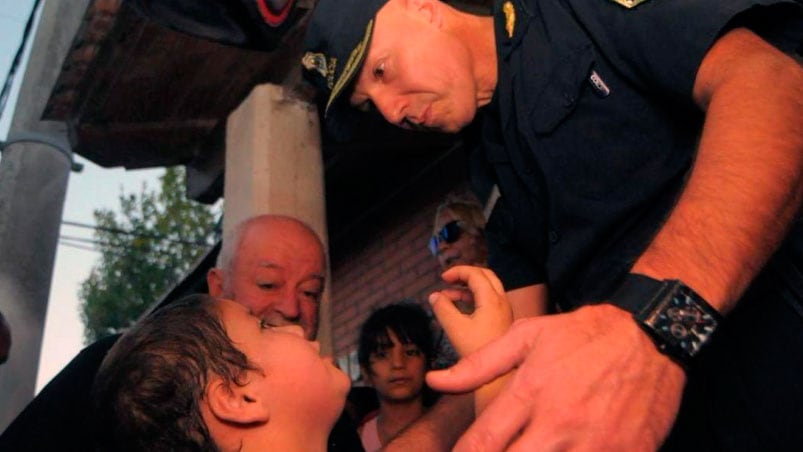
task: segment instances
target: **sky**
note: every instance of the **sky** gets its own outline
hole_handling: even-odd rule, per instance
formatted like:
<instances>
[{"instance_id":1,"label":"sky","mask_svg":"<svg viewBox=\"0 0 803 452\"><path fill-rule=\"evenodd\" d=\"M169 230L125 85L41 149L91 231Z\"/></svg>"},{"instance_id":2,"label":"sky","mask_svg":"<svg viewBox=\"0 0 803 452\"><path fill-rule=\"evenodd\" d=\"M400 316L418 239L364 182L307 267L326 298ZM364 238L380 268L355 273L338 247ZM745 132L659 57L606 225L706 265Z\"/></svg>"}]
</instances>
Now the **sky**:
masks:
<instances>
[{"instance_id":1,"label":"sky","mask_svg":"<svg viewBox=\"0 0 803 452\"><path fill-rule=\"evenodd\" d=\"M57 250L36 387L37 392L70 361L83 346L83 326L80 319L78 292L81 282L86 279L100 256L97 252L64 245L60 242ZM93 211L100 208L118 210L118 198L121 193L139 192L144 183L151 189L158 187L158 176L164 173L162 169L127 171L120 168L109 169L100 167L78 156L76 160L85 166L81 173L71 173L65 203L63 217L65 221L94 224ZM5 83L9 67L20 44L25 25L32 7L34 0L0 0L0 84ZM5 140L24 69L18 69L15 79L15 87L0 120L0 140ZM92 229L62 225L61 236L92 238ZM33 32L28 44L33 40Z\"/></svg>"}]
</instances>

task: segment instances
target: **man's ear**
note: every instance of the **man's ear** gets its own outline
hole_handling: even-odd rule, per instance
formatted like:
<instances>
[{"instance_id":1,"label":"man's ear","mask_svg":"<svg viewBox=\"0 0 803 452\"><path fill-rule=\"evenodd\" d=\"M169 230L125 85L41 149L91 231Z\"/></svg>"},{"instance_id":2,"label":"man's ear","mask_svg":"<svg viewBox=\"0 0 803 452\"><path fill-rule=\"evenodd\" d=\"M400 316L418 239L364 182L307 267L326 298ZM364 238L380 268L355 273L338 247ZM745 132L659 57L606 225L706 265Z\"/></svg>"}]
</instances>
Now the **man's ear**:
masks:
<instances>
[{"instance_id":1,"label":"man's ear","mask_svg":"<svg viewBox=\"0 0 803 452\"><path fill-rule=\"evenodd\" d=\"M219 297L223 296L223 288L225 280L225 273L222 268L214 267L208 271L206 276L208 287L208 293L213 297Z\"/></svg>"},{"instance_id":2,"label":"man's ear","mask_svg":"<svg viewBox=\"0 0 803 452\"><path fill-rule=\"evenodd\" d=\"M227 384L221 377L214 377L207 387L206 396L210 410L214 416L223 421L239 424L267 423L270 417L270 412L267 402L259 397L253 389L254 385L250 381L245 385Z\"/></svg>"},{"instance_id":3,"label":"man's ear","mask_svg":"<svg viewBox=\"0 0 803 452\"><path fill-rule=\"evenodd\" d=\"M442 5L440 0L403 0L407 9L421 16L429 23L434 25L440 27L443 17L443 12L441 8Z\"/></svg>"}]
</instances>

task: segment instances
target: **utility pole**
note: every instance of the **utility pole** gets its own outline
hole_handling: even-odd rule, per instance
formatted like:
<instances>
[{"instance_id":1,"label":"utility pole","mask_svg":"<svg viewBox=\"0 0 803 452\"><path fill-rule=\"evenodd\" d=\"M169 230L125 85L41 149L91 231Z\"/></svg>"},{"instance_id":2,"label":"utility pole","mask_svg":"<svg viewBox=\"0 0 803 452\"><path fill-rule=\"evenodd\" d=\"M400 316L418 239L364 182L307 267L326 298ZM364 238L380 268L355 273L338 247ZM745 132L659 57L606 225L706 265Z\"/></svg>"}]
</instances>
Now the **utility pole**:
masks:
<instances>
[{"instance_id":1,"label":"utility pole","mask_svg":"<svg viewBox=\"0 0 803 452\"><path fill-rule=\"evenodd\" d=\"M42 6L9 133L0 162L0 308L11 327L12 343L9 360L0 367L0 431L4 430L33 397L59 231L69 174L74 162L63 123L40 120L75 34L83 19L89 0L46 0Z\"/></svg>"}]
</instances>

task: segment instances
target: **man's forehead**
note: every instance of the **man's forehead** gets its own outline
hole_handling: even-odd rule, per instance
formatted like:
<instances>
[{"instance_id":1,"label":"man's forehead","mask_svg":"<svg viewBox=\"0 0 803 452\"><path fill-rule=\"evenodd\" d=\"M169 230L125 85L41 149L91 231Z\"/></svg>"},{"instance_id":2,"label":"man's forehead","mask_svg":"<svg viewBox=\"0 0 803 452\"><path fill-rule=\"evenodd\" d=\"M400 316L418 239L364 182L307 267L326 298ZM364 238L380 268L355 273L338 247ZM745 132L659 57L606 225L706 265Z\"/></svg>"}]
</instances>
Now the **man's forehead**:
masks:
<instances>
[{"instance_id":1,"label":"man's forehead","mask_svg":"<svg viewBox=\"0 0 803 452\"><path fill-rule=\"evenodd\" d=\"M255 235L264 240L279 242L284 241L291 241L297 243L314 244L320 247L320 242L315 232L299 221L290 218L278 217L275 218L269 217L263 219L257 220L246 224L242 233L243 237Z\"/></svg>"},{"instance_id":2,"label":"man's forehead","mask_svg":"<svg viewBox=\"0 0 803 452\"><path fill-rule=\"evenodd\" d=\"M324 252L322 244L315 233L301 223L284 219L274 219L267 221L260 221L247 224L242 231L236 250L236 255L247 254L254 255L276 253L293 253L305 255L316 258L322 257Z\"/></svg>"},{"instance_id":3,"label":"man's forehead","mask_svg":"<svg viewBox=\"0 0 803 452\"><path fill-rule=\"evenodd\" d=\"M255 267L265 269L273 269L281 271L287 270L288 266L268 259L258 259L255 263ZM318 267L314 269L306 276L311 279L318 279L322 280L326 278L322 272L322 262L316 261L313 266ZM313 262L308 262L308 264L313 264Z\"/></svg>"},{"instance_id":4,"label":"man's forehead","mask_svg":"<svg viewBox=\"0 0 803 452\"><path fill-rule=\"evenodd\" d=\"M450 208L442 209L438 216L438 221L442 223L447 223L454 220L460 220L461 216L459 215Z\"/></svg>"}]
</instances>

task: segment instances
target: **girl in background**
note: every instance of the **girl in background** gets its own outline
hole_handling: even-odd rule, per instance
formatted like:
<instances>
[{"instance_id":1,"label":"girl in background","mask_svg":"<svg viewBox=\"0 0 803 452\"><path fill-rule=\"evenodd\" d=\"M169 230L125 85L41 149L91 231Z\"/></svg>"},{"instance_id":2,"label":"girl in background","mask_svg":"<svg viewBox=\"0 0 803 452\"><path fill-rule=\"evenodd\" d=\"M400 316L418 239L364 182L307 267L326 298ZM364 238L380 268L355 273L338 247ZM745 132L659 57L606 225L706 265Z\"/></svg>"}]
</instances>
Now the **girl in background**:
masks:
<instances>
[{"instance_id":1,"label":"girl in background","mask_svg":"<svg viewBox=\"0 0 803 452\"><path fill-rule=\"evenodd\" d=\"M361 423L359 431L364 448L368 452L376 451L386 444L407 426L423 414L434 400L434 393L426 386L424 378L434 356L433 335L430 326L431 321L424 309L415 304L406 302L388 305L374 312L362 326L359 342L358 358L365 381L375 389L379 403L379 409L367 416Z\"/></svg>"}]
</instances>

